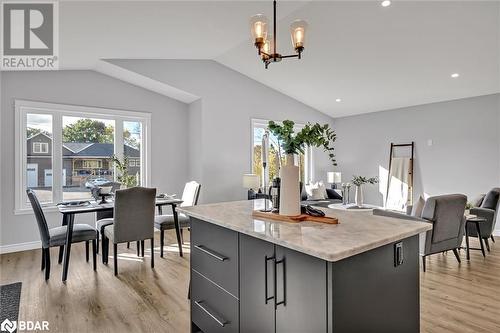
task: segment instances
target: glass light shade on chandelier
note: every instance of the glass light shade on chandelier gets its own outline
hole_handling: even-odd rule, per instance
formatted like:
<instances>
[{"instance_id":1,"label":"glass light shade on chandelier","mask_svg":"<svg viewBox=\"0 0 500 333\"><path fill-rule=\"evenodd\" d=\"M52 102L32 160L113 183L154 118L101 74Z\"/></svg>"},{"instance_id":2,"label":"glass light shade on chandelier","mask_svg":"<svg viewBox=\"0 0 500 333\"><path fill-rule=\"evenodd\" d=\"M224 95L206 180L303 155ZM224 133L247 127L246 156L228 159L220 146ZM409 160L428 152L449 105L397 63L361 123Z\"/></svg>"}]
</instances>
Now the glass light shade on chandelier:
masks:
<instances>
[{"instance_id":1,"label":"glass light shade on chandelier","mask_svg":"<svg viewBox=\"0 0 500 333\"><path fill-rule=\"evenodd\" d=\"M260 49L263 47L265 41L268 37L268 28L269 22L266 16L262 14L258 14L253 16L250 20L250 28L252 37L255 42L255 46Z\"/></svg>"},{"instance_id":2,"label":"glass light shade on chandelier","mask_svg":"<svg viewBox=\"0 0 500 333\"><path fill-rule=\"evenodd\" d=\"M306 21L302 20L295 20L290 26L290 30L292 42L292 44L295 50L299 53L303 51L305 42L305 37L306 31L308 27L308 23Z\"/></svg>"}]
</instances>

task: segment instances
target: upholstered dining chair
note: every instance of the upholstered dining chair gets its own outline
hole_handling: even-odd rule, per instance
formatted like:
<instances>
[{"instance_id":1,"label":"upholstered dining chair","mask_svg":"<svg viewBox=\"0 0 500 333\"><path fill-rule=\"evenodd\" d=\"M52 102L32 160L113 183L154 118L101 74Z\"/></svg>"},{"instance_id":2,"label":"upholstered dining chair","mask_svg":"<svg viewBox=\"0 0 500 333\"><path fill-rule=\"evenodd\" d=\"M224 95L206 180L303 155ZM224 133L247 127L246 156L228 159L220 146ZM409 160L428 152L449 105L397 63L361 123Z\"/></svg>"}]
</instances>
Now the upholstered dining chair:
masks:
<instances>
[{"instance_id":1,"label":"upholstered dining chair","mask_svg":"<svg viewBox=\"0 0 500 333\"><path fill-rule=\"evenodd\" d=\"M154 225L160 232L160 257L163 257L164 245L164 231L167 230L175 229L175 216L173 211L173 214L159 215L156 216ZM195 181L191 181L186 183L183 191L181 207L192 206L197 205L200 193L201 185ZM183 242L182 235L182 228L190 228L190 221L189 217L182 213L177 213L177 217L180 229L180 234L178 238L178 244L180 250Z\"/></svg>"},{"instance_id":2,"label":"upholstered dining chair","mask_svg":"<svg viewBox=\"0 0 500 333\"><path fill-rule=\"evenodd\" d=\"M467 196L460 194L450 194L430 197L426 200L422 211L421 216L412 216L385 210L377 209L373 211L373 215L379 215L423 222L429 222L433 224L433 229L424 234L420 234L420 255L422 258L423 270L425 273L426 267L426 257L430 255L450 250L452 250L458 262L461 262L458 251L461 246L465 229L465 218L464 214L467 201Z\"/></svg>"},{"instance_id":3,"label":"upholstered dining chair","mask_svg":"<svg viewBox=\"0 0 500 333\"><path fill-rule=\"evenodd\" d=\"M500 209L500 188L494 188L485 195L481 199L477 207L470 208L470 214L478 216L486 219L486 222L482 223L480 229L481 237L485 242L487 250L490 251L490 248L488 239L490 239L494 242L493 230L494 232L499 209ZM478 237L478 233L474 224L467 224L467 232L468 236L473 237Z\"/></svg>"},{"instance_id":4,"label":"upholstered dining chair","mask_svg":"<svg viewBox=\"0 0 500 333\"><path fill-rule=\"evenodd\" d=\"M154 223L155 207L156 189L152 188L136 187L127 189L117 190L115 194L114 211L114 216L111 220L111 224L104 227L104 232L102 240L104 245L102 253L104 263L108 264L109 244L110 240L113 244L114 274L118 275L117 258L117 245L120 243L125 243L133 241L142 241L150 239L151 243L151 267L154 268Z\"/></svg>"},{"instance_id":5,"label":"upholstered dining chair","mask_svg":"<svg viewBox=\"0 0 500 333\"><path fill-rule=\"evenodd\" d=\"M41 269L45 271L45 280L48 280L50 276L50 247L60 247L66 245L66 240L67 226L54 227L49 229L42 209L38 199L34 191L28 188L27 194L34 212L38 227L42 244L42 254ZM88 250L90 241L92 242L93 262L93 269L96 270L97 230L91 226L86 224L74 224L72 238L72 243L82 242L86 242L86 261L89 262L89 255Z\"/></svg>"}]
</instances>

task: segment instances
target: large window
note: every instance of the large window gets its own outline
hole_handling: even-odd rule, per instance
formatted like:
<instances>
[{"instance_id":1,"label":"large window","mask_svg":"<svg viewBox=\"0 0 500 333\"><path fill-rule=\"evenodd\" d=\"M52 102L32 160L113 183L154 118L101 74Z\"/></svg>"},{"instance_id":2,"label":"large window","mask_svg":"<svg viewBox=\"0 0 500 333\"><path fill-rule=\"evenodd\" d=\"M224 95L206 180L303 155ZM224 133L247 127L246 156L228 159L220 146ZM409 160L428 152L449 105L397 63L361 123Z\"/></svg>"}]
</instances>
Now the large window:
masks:
<instances>
[{"instance_id":1,"label":"large window","mask_svg":"<svg viewBox=\"0 0 500 333\"><path fill-rule=\"evenodd\" d=\"M116 181L118 175L110 158L114 155L121 160L129 160L128 174L134 178L128 185L149 185L148 144L147 135L150 122L150 115L146 113L75 106L23 101L16 101L17 138L16 143L16 211L21 211L29 207L25 189L30 188L34 189L41 203L49 206L64 200L90 199L90 187L112 181Z\"/></svg>"},{"instance_id":2,"label":"large window","mask_svg":"<svg viewBox=\"0 0 500 333\"><path fill-rule=\"evenodd\" d=\"M266 174L263 174L262 159L262 139L267 130L268 120L252 119L252 173L259 175L262 185L266 180L268 184L269 181L279 176L279 170L281 165L285 163L285 154L280 147L278 140L273 134L269 133L269 141L268 164L266 168ZM306 149L305 153L294 157L296 158L295 164L299 166L300 174L300 181L307 184L312 178L312 155L310 149ZM304 126L296 123L295 127L295 131L299 130Z\"/></svg>"}]
</instances>

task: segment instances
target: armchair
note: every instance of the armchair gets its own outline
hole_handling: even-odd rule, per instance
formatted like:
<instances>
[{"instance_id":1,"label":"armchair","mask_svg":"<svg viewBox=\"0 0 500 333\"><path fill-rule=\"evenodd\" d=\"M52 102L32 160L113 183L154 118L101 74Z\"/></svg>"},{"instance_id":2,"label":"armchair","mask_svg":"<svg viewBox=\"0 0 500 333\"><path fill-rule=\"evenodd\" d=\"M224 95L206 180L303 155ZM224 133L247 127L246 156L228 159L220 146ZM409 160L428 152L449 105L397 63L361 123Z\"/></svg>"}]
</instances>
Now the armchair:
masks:
<instances>
[{"instance_id":1,"label":"armchair","mask_svg":"<svg viewBox=\"0 0 500 333\"><path fill-rule=\"evenodd\" d=\"M494 242L493 230L494 231L498 213L500 206L500 188L494 188L487 193L481 201L480 206L470 209L470 214L487 219L485 220L487 221L481 224L480 236L485 242L487 250L490 251L488 239L490 239ZM467 224L467 232L469 236L474 237L478 237L477 231L475 225L471 224Z\"/></svg>"},{"instance_id":2,"label":"armchair","mask_svg":"<svg viewBox=\"0 0 500 333\"><path fill-rule=\"evenodd\" d=\"M407 219L422 222L429 222L433 224L433 229L424 234L420 234L420 255L422 258L423 270L426 271L426 257L433 254L449 250L452 250L458 262L460 263L460 258L457 250L461 247L464 231L465 218L464 213L467 200L466 195L456 194L430 197L426 200L421 217L414 217L407 215L379 209L374 209L373 214L391 217Z\"/></svg>"}]
</instances>

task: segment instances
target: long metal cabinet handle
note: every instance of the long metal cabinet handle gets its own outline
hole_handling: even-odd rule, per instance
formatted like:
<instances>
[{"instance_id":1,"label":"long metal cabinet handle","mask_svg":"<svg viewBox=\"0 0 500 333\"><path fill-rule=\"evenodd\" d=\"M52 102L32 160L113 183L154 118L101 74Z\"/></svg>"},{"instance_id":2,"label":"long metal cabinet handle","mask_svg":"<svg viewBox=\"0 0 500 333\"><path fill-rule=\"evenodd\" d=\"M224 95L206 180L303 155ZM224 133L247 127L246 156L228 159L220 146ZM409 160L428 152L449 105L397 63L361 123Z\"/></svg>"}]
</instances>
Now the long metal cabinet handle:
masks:
<instances>
[{"instance_id":1,"label":"long metal cabinet handle","mask_svg":"<svg viewBox=\"0 0 500 333\"><path fill-rule=\"evenodd\" d=\"M277 309L278 305L281 305L286 306L286 261L284 256L281 260L275 260L275 270L274 281L276 297L275 298L275 309ZM277 285L277 265L282 263L283 267L283 276L282 274L283 281L282 279L283 285L283 300L279 301L277 299L277 295L276 291Z\"/></svg>"},{"instance_id":2,"label":"long metal cabinet handle","mask_svg":"<svg viewBox=\"0 0 500 333\"><path fill-rule=\"evenodd\" d=\"M202 305L203 301L195 301L195 304L201 309L214 320L222 327L223 327L228 323L226 320L217 318L215 315L210 312L207 308Z\"/></svg>"},{"instance_id":3,"label":"long metal cabinet handle","mask_svg":"<svg viewBox=\"0 0 500 333\"><path fill-rule=\"evenodd\" d=\"M266 254L265 259L265 304L268 304L268 301L275 298L275 296L269 296L268 293L268 261L271 260L275 261L275 257L274 256L268 257ZM275 288L273 292L274 294L275 292Z\"/></svg>"},{"instance_id":4,"label":"long metal cabinet handle","mask_svg":"<svg viewBox=\"0 0 500 333\"><path fill-rule=\"evenodd\" d=\"M199 250L217 259L217 260L224 261L228 259L228 258L221 255L209 249L202 245L195 245L194 247Z\"/></svg>"}]
</instances>

